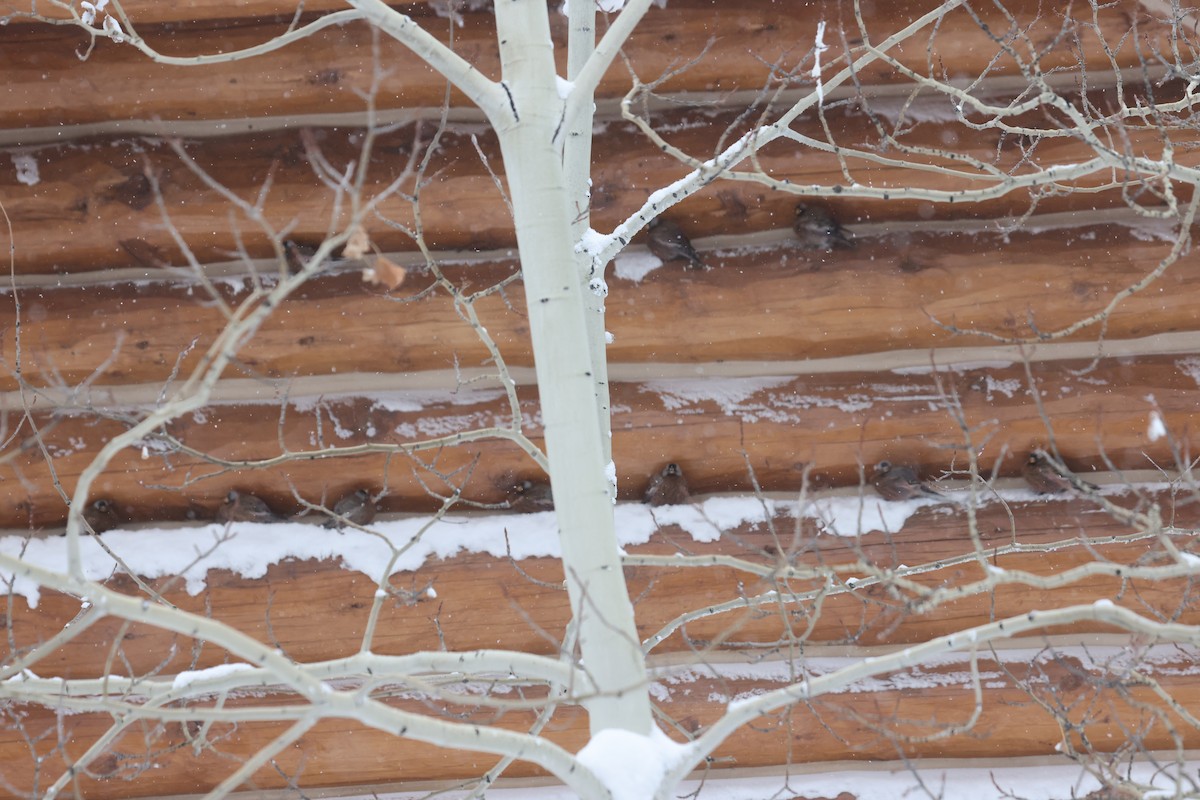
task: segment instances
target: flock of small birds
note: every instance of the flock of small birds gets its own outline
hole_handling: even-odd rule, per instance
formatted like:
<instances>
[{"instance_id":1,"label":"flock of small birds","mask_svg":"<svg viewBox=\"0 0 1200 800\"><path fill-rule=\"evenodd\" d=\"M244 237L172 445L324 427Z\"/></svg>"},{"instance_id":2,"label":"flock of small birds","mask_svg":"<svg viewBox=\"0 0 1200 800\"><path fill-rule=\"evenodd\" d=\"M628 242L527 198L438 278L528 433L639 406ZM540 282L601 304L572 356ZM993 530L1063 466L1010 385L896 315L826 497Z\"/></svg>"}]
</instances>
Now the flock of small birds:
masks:
<instances>
[{"instance_id":1,"label":"flock of small birds","mask_svg":"<svg viewBox=\"0 0 1200 800\"><path fill-rule=\"evenodd\" d=\"M810 202L797 205L794 212L793 229L802 248L808 250L820 250L828 252L838 249L848 249L855 246L830 209L822 205ZM650 251L663 262L679 260L686 261L689 268L702 270L709 268L695 250L690 240L677 223L662 217L657 217L649 223L647 245Z\"/></svg>"},{"instance_id":2,"label":"flock of small birds","mask_svg":"<svg viewBox=\"0 0 1200 800\"><path fill-rule=\"evenodd\" d=\"M213 520L220 524L239 522L267 523L285 521L296 518L276 513L265 500L255 495L231 489L213 516ZM328 521L322 527L340 530L348 524L363 526L369 525L377 515L377 504L367 489L358 489L338 500L334 505ZM85 523L95 533L101 533L120 526L124 521L118 511L115 503L105 498L94 500L83 513Z\"/></svg>"},{"instance_id":3,"label":"flock of small birds","mask_svg":"<svg viewBox=\"0 0 1200 800\"><path fill-rule=\"evenodd\" d=\"M1036 494L1061 494L1071 491L1089 492L1096 491L1098 487L1079 478L1054 461L1043 449L1035 448L1030 452L1022 466L1022 477ZM899 501L927 497L945 497L922 479L914 468L907 465L897 465L885 460L875 465L871 478L872 485L880 496L886 500Z\"/></svg>"},{"instance_id":4,"label":"flock of small birds","mask_svg":"<svg viewBox=\"0 0 1200 800\"><path fill-rule=\"evenodd\" d=\"M913 466L883 460L873 467L870 482L879 496L888 501L946 497L922 478ZM1099 488L1069 472L1039 447L1029 453L1022 467L1022 477L1036 494L1061 494L1073 491L1090 492ZM249 522L263 523L285 521L290 517L278 514L260 497L232 489L214 514L216 523ZM688 483L679 464L671 461L653 475L643 497L644 504L654 507L687 504L691 499ZM365 526L373 523L377 514L377 504L367 489L358 489L336 501L323 528L341 530L348 525ZM552 510L554 505L550 483L543 481L522 480L511 485L501 507L517 513L531 513ZM104 498L93 501L84 512L84 520L93 532L101 533L119 526L122 521L114 503Z\"/></svg>"}]
</instances>

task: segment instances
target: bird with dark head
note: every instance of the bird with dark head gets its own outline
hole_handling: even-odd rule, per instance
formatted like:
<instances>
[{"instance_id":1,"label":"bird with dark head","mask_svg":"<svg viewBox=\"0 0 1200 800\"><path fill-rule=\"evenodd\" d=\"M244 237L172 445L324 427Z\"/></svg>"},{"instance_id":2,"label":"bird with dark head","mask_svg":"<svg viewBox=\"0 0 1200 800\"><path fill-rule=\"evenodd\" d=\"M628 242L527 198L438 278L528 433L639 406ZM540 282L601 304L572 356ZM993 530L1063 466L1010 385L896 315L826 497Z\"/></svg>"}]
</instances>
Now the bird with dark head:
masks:
<instances>
[{"instance_id":1,"label":"bird with dark head","mask_svg":"<svg viewBox=\"0 0 1200 800\"><path fill-rule=\"evenodd\" d=\"M796 206L793 227L801 245L805 249L831 251L836 248L852 248L854 244L847 236L842 227L829 209L822 205L810 203L801 203Z\"/></svg>"},{"instance_id":2,"label":"bird with dark head","mask_svg":"<svg viewBox=\"0 0 1200 800\"><path fill-rule=\"evenodd\" d=\"M297 242L291 239L287 239L282 242L286 265L289 274L295 275L302 271L317 252L317 248Z\"/></svg>"},{"instance_id":3,"label":"bird with dark head","mask_svg":"<svg viewBox=\"0 0 1200 800\"><path fill-rule=\"evenodd\" d=\"M118 526L120 521L115 504L110 500L101 498L94 501L84 509L83 518L92 531L97 534L105 532Z\"/></svg>"},{"instance_id":4,"label":"bird with dark head","mask_svg":"<svg viewBox=\"0 0 1200 800\"><path fill-rule=\"evenodd\" d=\"M895 465L885 459L879 462L874 469L871 481L878 494L886 500L895 501L927 497L944 498L942 494L933 489L920 479L913 467L905 465Z\"/></svg>"},{"instance_id":5,"label":"bird with dark head","mask_svg":"<svg viewBox=\"0 0 1200 800\"><path fill-rule=\"evenodd\" d=\"M222 505L218 508L215 517L215 521L222 524L233 522L250 522L265 523L283 520L261 498L232 489L227 495Z\"/></svg>"},{"instance_id":6,"label":"bird with dark head","mask_svg":"<svg viewBox=\"0 0 1200 800\"><path fill-rule=\"evenodd\" d=\"M1060 469L1044 450L1035 447L1030 453L1022 469L1022 477L1036 494L1060 494L1073 490L1095 490L1099 488Z\"/></svg>"},{"instance_id":7,"label":"bird with dark head","mask_svg":"<svg viewBox=\"0 0 1200 800\"><path fill-rule=\"evenodd\" d=\"M662 217L657 217L648 225L649 235L647 241L648 248L654 255L664 262L682 259L686 260L693 269L708 269L693 247L688 237L676 223Z\"/></svg>"},{"instance_id":8,"label":"bird with dark head","mask_svg":"<svg viewBox=\"0 0 1200 800\"><path fill-rule=\"evenodd\" d=\"M677 505L689 503L690 499L690 494L687 483L680 466L676 463L669 463L660 472L653 476L644 496L644 502L651 506Z\"/></svg>"},{"instance_id":9,"label":"bird with dark head","mask_svg":"<svg viewBox=\"0 0 1200 800\"><path fill-rule=\"evenodd\" d=\"M324 528L341 530L348 522L365 527L375 520L377 508L371 497L370 492L365 489L359 489L354 492L340 499L333 508L334 517L325 523Z\"/></svg>"},{"instance_id":10,"label":"bird with dark head","mask_svg":"<svg viewBox=\"0 0 1200 800\"><path fill-rule=\"evenodd\" d=\"M543 481L523 480L509 488L509 498L506 502L508 508L518 513L532 513L553 510L554 506L552 491L550 484Z\"/></svg>"}]
</instances>

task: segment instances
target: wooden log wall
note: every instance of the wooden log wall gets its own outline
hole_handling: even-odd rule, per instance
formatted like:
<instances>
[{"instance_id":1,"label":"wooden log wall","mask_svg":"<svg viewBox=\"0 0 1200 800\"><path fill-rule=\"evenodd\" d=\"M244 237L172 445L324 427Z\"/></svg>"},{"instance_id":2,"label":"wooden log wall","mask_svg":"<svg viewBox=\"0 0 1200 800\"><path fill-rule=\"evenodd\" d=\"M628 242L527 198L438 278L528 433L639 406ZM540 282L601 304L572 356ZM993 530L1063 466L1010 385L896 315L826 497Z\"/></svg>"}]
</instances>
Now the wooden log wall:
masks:
<instances>
[{"instance_id":1,"label":"wooden log wall","mask_svg":"<svg viewBox=\"0 0 1200 800\"><path fill-rule=\"evenodd\" d=\"M813 491L855 492L862 470L883 457L915 464L931 476L962 469L968 429L986 475L1010 486L1029 447L1054 441L1072 469L1116 482L1128 471L1178 467L1194 447L1200 379L1200 283L1180 264L1125 300L1103 321L1062 339L1017 349L971 331L1030 338L1097 313L1170 255L1169 228L1135 216L1128 197L1154 204L1153 186L1125 191L1105 172L1039 198L1029 222L1010 233L997 224L1031 209L1027 191L969 204L904 199L827 199L858 245L828 254L800 250L789 229L796 197L746 182L718 182L670 211L714 269L695 273L669 263L636 281L610 274L607 301L615 457L622 500L636 501L663 462L680 462L698 495L751 490L750 470L765 491L794 497L808 473ZM179 158L172 144L239 197L253 200L269 177L262 211L281 237L318 245L335 209L307 160L316 149L336 165L357 158L367 89L383 63L377 108L396 127L377 142L368 190L379 191L430 136L447 86L407 50L353 22L248 61L200 68L157 66L131 48L100 41L84 62L80 30L17 19L1 30L0 147L0 203L12 224L12 276L0 290L0 527L46 537L62 529L68 493L98 448L128 425L130 404L147 405L196 364L226 320L165 223L167 219L223 302L238 303L258 279L280 273L272 238L239 216ZM424 462L380 454L253 463L331 445L402 444L423 435L507 422L510 409L496 390L455 389L455 376L487 374L489 354L398 229L380 224L371 241L412 271L392 293L363 283L358 262L337 262L311 280L263 328L216 389L222 401L168 426L184 450L155 441L119 455L94 487L133 526L206 520L231 487L255 492L289 514L362 485L381 493L385 513L421 513L437 507L425 488L448 489ZM872 693L847 692L735 737L717 754L730 766L927 756L994 757L1052 753L1064 732L1051 714L1031 711L1047 686L1066 698L1102 693L1101 675L1060 654L1045 662L1018 664L988 695L979 735L921 744L873 736L864 720L886 707L891 719L956 721L939 711L971 700L962 682L916 692L897 680ZM625 51L645 82L712 45L695 66L664 83L650 109L672 145L706 158L722 133L742 133L741 111L822 18L839 30L825 70L842 65L840 29L853 23L851 3L825 2L795 14L770 1L676 0L649 13ZM565 596L527 579L507 560L468 553L392 579L411 601L387 606L378 652L497 646L552 653L543 633L565 626ZM170 601L275 641L297 660L331 659L356 651L376 585L327 561L277 563L258 581L216 572L199 598L157 582ZM425 237L454 283L477 291L518 272L512 228L487 168L502 170L497 145L465 98L450 92L450 128L438 146L420 208ZM843 592L825 602L810 635L813 647L897 647L1025 610L1104 598L1195 623L1187 579L1156 584L1098 577L1054 592L1005 587L916 616L883 592ZM285 788L287 775L318 788L470 779L492 762L327 721L246 789ZM884 151L880 125L903 127L906 145L952 151L1019 175L1030 156L1018 140L955 125L935 103L904 125L895 119L911 88L902 73L875 65L858 76L875 115L838 90L823 120L803 118L792 129L815 140ZM216 785L228 757L244 758L280 732L276 726L249 724L211 732L215 746L196 756L183 727L132 732L78 780L82 795L98 798L188 794ZM1087 70L1089 90L1114 103L1118 77L1141 76L1141 56L1168 41L1167 31L1130 0L1072 25L1024 0L1006 5L1044 52L1041 69ZM630 75L617 65L600 85L591 224L608 231L685 170L618 116ZM175 56L248 48L288 28L296 6L271 0L178 4L130 0L122 5L148 42ZM39 662L37 673L74 678L100 675L114 652L133 674L215 666L227 655L146 627L103 623ZM1010 93L1021 73L986 31L1008 30L1009 21L990 3L905 44L896 57L919 73L939 64ZM964 514L920 513L896 536L843 540L806 532L797 563L920 564L969 552ZM19 724L0 725L0 765L13 797L31 791L103 732L108 716L75 715L62 735L54 715L30 710ZM641 635L649 636L683 611L757 592L742 572L628 567ZM1080 530L1093 539L1130 532L1088 500L984 507L979 528L985 547L1057 541ZM541 435L520 280L477 304L480 319L511 365L531 437ZM732 633L737 656L769 650L787 616L750 611L697 620L658 645L655 663L672 664ZM510 481L537 471L513 444L488 440L435 453L441 475L474 466L464 497L496 504ZM778 686L778 681L694 674L660 708L689 733L711 723L723 705L702 699ZM779 548L760 525L703 545L669 528L632 554L730 554L770 563ZM49 638L77 613L79 601L48 591L35 610L14 597L7 613L11 654ZM774 145L759 160L770 175L802 184L841 185L847 178L835 153ZM499 74L491 13L464 10L454 47L489 78ZM853 178L885 188L964 189L943 173L904 170L889 162L854 168ZM1096 558L1090 543L1053 552L997 555L996 566L1049 574ZM1173 136L1177 164L1198 166L1186 132L1129 129L1128 152L1156 156ZM876 42L929 8L930 2L875 3L865 19ZM1039 164L1084 162L1091 151L1069 136L1036 143ZM586 741L586 716L569 707L556 714L550 737L573 750ZM1086 720L1095 742L1145 711L1131 701L1108 718ZM929 586L980 578L978 564L955 564L921 577ZM1153 547L1140 540L1104 545L1101 556L1141 564ZM446 41L451 23L419 4L398 6ZM1195 688L1162 666L1163 681L1179 703L1195 708ZM562 580L557 562L536 558L519 569L549 584ZM413 209L396 195L380 211L406 225ZM303 22L342 6L321 0L304 4ZM1158 494L1181 528L1195 512ZM1102 636L1112 629L1082 624L1064 636ZM1146 748L1173 746L1162 730L1151 731ZM1172 435L1147 437L1152 413ZM528 729L526 716L511 712L500 724ZM565 19L555 14L555 45L565 44ZM1183 91L1167 80L1159 97Z\"/></svg>"}]
</instances>

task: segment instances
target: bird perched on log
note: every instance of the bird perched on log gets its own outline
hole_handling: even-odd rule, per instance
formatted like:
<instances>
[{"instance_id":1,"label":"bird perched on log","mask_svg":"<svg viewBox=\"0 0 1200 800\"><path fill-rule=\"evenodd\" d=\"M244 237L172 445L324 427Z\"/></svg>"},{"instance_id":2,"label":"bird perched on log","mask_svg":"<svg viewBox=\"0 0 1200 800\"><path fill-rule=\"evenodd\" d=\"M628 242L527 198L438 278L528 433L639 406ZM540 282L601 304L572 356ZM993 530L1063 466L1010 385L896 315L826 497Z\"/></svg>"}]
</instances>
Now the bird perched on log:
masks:
<instances>
[{"instance_id":1,"label":"bird perched on log","mask_svg":"<svg viewBox=\"0 0 1200 800\"><path fill-rule=\"evenodd\" d=\"M1038 494L1061 494L1074 489L1098 490L1097 487L1063 471L1051 461L1047 453L1039 448L1035 448L1030 453L1022 469L1022 476L1029 486Z\"/></svg>"},{"instance_id":2,"label":"bird perched on log","mask_svg":"<svg viewBox=\"0 0 1200 800\"><path fill-rule=\"evenodd\" d=\"M645 493L644 502L651 506L676 505L688 503L690 499L690 495L686 480L679 465L675 463L669 463L658 473L653 477Z\"/></svg>"},{"instance_id":3,"label":"bird perched on log","mask_svg":"<svg viewBox=\"0 0 1200 800\"><path fill-rule=\"evenodd\" d=\"M288 239L282 242L288 273L294 275L302 271L316 253L317 248Z\"/></svg>"},{"instance_id":4,"label":"bird perched on log","mask_svg":"<svg viewBox=\"0 0 1200 800\"><path fill-rule=\"evenodd\" d=\"M120 522L115 504L111 500L100 498L88 505L83 514L83 518L92 531L97 534L105 532L119 526Z\"/></svg>"},{"instance_id":5,"label":"bird perched on log","mask_svg":"<svg viewBox=\"0 0 1200 800\"><path fill-rule=\"evenodd\" d=\"M920 480L914 468L906 465L895 465L885 460L879 462L874 469L871 481L878 494L886 500L893 501L930 497L944 498L944 496Z\"/></svg>"},{"instance_id":6,"label":"bird perched on log","mask_svg":"<svg viewBox=\"0 0 1200 800\"><path fill-rule=\"evenodd\" d=\"M801 203L796 206L793 227L803 249L831 251L836 248L851 248L855 245L846 235L843 229L830 210L824 206L810 203Z\"/></svg>"},{"instance_id":7,"label":"bird perched on log","mask_svg":"<svg viewBox=\"0 0 1200 800\"><path fill-rule=\"evenodd\" d=\"M708 269L696 252L686 234L673 221L657 216L649 225L648 247L653 254L664 262L685 258L693 269Z\"/></svg>"},{"instance_id":8,"label":"bird perched on log","mask_svg":"<svg viewBox=\"0 0 1200 800\"><path fill-rule=\"evenodd\" d=\"M336 529L341 530L348 522L363 526L369 525L376 518L377 508L369 493L366 489L360 489L342 498L335 505L332 512L335 516L322 526L328 529Z\"/></svg>"},{"instance_id":9,"label":"bird perched on log","mask_svg":"<svg viewBox=\"0 0 1200 800\"><path fill-rule=\"evenodd\" d=\"M549 483L524 480L512 486L509 491L508 508L519 513L531 513L552 510L554 505L551 487Z\"/></svg>"},{"instance_id":10,"label":"bird perched on log","mask_svg":"<svg viewBox=\"0 0 1200 800\"><path fill-rule=\"evenodd\" d=\"M277 515L260 497L231 490L222 504L217 510L215 517L215 521L222 524L233 522L252 522L263 523L280 521L284 518Z\"/></svg>"}]
</instances>

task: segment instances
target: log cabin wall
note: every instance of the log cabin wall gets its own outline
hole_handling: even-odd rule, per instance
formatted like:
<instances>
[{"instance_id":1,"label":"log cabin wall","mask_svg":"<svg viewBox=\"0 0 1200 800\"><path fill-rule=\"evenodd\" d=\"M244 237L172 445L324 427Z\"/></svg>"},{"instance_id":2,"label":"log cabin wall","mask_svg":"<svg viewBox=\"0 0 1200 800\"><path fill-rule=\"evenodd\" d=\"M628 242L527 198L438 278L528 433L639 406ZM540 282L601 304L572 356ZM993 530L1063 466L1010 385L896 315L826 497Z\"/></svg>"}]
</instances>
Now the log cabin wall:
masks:
<instances>
[{"instance_id":1,"label":"log cabin wall","mask_svg":"<svg viewBox=\"0 0 1200 800\"><path fill-rule=\"evenodd\" d=\"M914 92L904 69L974 80L1001 99L1025 84L993 31L1023 29L1051 83L1108 109L1146 89L1181 98L1185 87L1153 53L1168 51L1168 26L1131 0L1071 18L1024 0L953 13L898 51L899 67L874 65L791 126L800 142L764 150L759 166L774 178L815 187L856 245L828 252L803 249L791 228L797 197L751 180L719 181L669 210L711 269L653 264L641 235L609 270L606 326L620 500L636 502L664 462L680 463L696 496L761 492L771 497L871 495L863 471L886 458L965 486L970 453L992 487L1016 487L1029 448L1053 445L1069 468L1102 485L1155 482L1143 495L1189 526L1190 507L1160 485L1187 464L1198 416L1200 283L1184 261L1174 264L1175 228L1136 211L1164 206L1164 185L1103 171L965 204L887 195L914 186L936 193L962 189L951 170L978 163L1017 182L1029 165L1079 165L1094 152L1079 135L1023 137L963 126L948 102ZM379 122L365 192L381 191L440 132L420 195L420 230L448 280L470 292L505 283L474 306L509 368L531 436L538 438L536 385L510 217L489 170L503 170L498 146L479 112L409 51L358 22L324 28L309 40L244 61L200 67L155 64L131 46L90 38L77 27L16 19L0 32L5 84L0 91L0 201L11 229L11 265L0 305L0 402L6 426L0 460L0 527L41 539L62 530L68 494L99 448L195 369L241 299L288 271L284 242L316 248L328 232L336 201L313 167L355 163L371 112ZM371 245L409 274L395 290L363 281L364 261L337 256L262 327L214 389L216 401L118 456L94 485L128 527L194 526L210 518L230 489L253 492L290 515L366 486L387 515L428 514L455 488L477 504L501 504L514 480L539 478L535 464L513 443L494 438L401 458L373 447L511 422L512 409L494 384L467 382L493 373L492 353L460 315L406 232L417 220L403 195L385 201ZM780 109L812 86L803 74L786 87L771 66L797 62L824 18L834 54L864 45L851 3L673 0L649 12L598 91L591 212L593 228L608 232L688 169L620 115L631 71L646 83L679 67L641 108L671 146L702 160L756 121L769 94ZM1052 754L1065 732L1031 687L1058 686L1058 698L1098 691L1079 663L992 655L984 736L923 741L919 720L970 695L950 678L940 691L849 692L731 738L719 755L735 767L940 756L991 759ZM896 538L881 533L848 540L745 523L713 543L694 543L672 524L629 554L641 633L649 638L686 610L755 595L736 570L658 570L638 559L681 552L806 564L941 565L919 579L931 586L975 581L966 513L919 512ZM567 615L558 562L473 553L435 561L392 581L402 587L381 624L380 653L499 646L554 653L541 631L562 631ZM260 580L215 572L199 598L162 578L154 583L168 600L272 640L297 659L331 659L354 654L376 586L326 560L275 563ZM325 721L244 788L286 791L290 775L315 788L344 791L463 781L488 768L478 758ZM1032 572L1070 570L1096 558L1135 564L1153 549L1093 498L986 506L969 523L998 566ZM284 726L214 726L203 754L186 727L128 736L78 780L86 797L175 796L207 790L223 779L222 758L247 759ZM685 670L698 645L709 659L768 653L795 622L748 606L740 614L669 630L655 654L662 684L693 683L661 704L680 736L704 729L721 709L698 698L737 695L779 683L766 673L733 681ZM1027 610L1032 596L1010 587L918 614L880 589L831 598L805 641L841 653L901 646ZM341 5L253 0L175 4L130 0L121 6L149 44L178 57L251 47ZM130 671L177 671L221 664L228 656L151 626L97 625L37 667L39 675L102 676L117 649ZM50 713L35 712L0 733L11 796L34 791L30 737L51 774L106 730L105 714L79 715L61 749ZM1195 622L1188 576L1136 587L1111 575L1032 593L1041 607L1121 598L1181 622ZM430 3L399 7L493 79L500 73L490 10L463 7L451 20ZM12 653L53 636L78 610L78 600L47 591L36 608L15 596L7 615ZM1197 167L1188 132L1129 125L1121 148L1157 157L1171 139L1175 164ZM934 5L916 0L862 5L870 40L879 41ZM548 736L574 751L586 742L586 717L568 708ZM282 235L271 238L236 211L230 195L255 204ZM334 445L361 449L335 461L278 457ZM1194 708L1196 687L1164 676L1173 698ZM1060 633L1109 640L1111 626L1081 624ZM894 738L873 735L882 708L903 730ZM881 190L876 197L850 197L836 190L851 181ZM1159 728L1138 741L1151 751L1176 744ZM849 165L839 148L864 148L878 158ZM1057 547L1075 529L1099 543ZM527 731L532 720L515 712L500 724ZM565 17L554 14L554 44L565 45ZM1116 711L1089 731L1122 730ZM1125 711L1149 700L1149 690L1123 698ZM396 704L418 707L426 701L397 692ZM518 762L508 776L540 774ZM1170 435L1147 435L1153 419Z\"/></svg>"}]
</instances>

